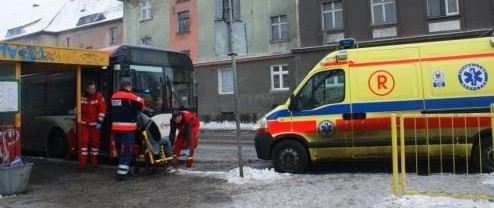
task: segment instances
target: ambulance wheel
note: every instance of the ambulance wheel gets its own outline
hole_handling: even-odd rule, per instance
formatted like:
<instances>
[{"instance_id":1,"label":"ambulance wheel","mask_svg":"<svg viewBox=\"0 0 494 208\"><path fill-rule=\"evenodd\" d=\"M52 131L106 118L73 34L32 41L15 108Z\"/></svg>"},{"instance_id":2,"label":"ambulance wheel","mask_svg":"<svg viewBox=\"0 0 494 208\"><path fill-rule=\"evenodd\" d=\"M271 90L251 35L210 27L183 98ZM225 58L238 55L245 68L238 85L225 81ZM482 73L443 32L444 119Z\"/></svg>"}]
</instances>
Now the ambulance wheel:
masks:
<instances>
[{"instance_id":1,"label":"ambulance wheel","mask_svg":"<svg viewBox=\"0 0 494 208\"><path fill-rule=\"evenodd\" d=\"M54 131L53 129L49 135L47 142L47 157L54 158L63 158L67 157L68 151L68 143L66 139L65 135L63 131L59 129L55 129Z\"/></svg>"},{"instance_id":2,"label":"ambulance wheel","mask_svg":"<svg viewBox=\"0 0 494 208\"><path fill-rule=\"evenodd\" d=\"M285 173L301 173L307 168L309 161L308 153L305 147L299 142L291 140L282 141L275 146L273 150L272 156L272 160L275 170L275 171Z\"/></svg>"},{"instance_id":3,"label":"ambulance wheel","mask_svg":"<svg viewBox=\"0 0 494 208\"><path fill-rule=\"evenodd\" d=\"M475 168L476 166L478 170L482 170L483 173L490 173L494 172L494 150L492 140L492 136L488 135L490 136L482 136L480 146L478 141L473 144L472 150L471 161Z\"/></svg>"}]
</instances>

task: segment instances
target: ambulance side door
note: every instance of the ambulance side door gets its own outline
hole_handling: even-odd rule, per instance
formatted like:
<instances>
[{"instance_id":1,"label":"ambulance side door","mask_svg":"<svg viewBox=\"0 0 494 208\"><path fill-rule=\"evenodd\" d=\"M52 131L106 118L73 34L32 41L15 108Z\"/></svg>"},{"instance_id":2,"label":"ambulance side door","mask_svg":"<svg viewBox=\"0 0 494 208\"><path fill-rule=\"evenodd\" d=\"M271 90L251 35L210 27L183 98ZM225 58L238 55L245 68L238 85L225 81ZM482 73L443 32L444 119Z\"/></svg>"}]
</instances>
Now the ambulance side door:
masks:
<instances>
[{"instance_id":1,"label":"ambulance side door","mask_svg":"<svg viewBox=\"0 0 494 208\"><path fill-rule=\"evenodd\" d=\"M318 158L327 158L344 157L350 152L346 152L345 147L349 145L347 137L347 132L338 130L336 121L344 114L350 112L350 107L347 103L345 81L345 69L331 69L315 73L304 85L295 97L295 108L298 109L293 111L293 131L301 133L308 140L310 148L315 148L318 152ZM324 148L339 148L343 151L325 151ZM295 124L304 124L304 126L300 125Z\"/></svg>"},{"instance_id":2,"label":"ambulance side door","mask_svg":"<svg viewBox=\"0 0 494 208\"><path fill-rule=\"evenodd\" d=\"M423 108L423 91L418 49L417 47L404 47L387 49L360 51L352 57L357 60L350 69L352 113L344 117L344 120L352 122L352 142L354 158L388 157L391 153L391 114L400 115L410 113L419 113Z\"/></svg>"}]
</instances>

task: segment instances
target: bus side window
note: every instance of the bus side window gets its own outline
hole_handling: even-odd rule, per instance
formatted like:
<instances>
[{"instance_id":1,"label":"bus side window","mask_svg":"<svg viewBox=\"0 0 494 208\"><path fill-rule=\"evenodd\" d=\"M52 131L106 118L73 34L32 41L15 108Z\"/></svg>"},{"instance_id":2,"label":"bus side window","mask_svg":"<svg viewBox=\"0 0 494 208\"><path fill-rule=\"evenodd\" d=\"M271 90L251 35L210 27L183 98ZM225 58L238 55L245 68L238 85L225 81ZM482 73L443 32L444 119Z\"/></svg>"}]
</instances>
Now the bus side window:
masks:
<instances>
[{"instance_id":1,"label":"bus side window","mask_svg":"<svg viewBox=\"0 0 494 208\"><path fill-rule=\"evenodd\" d=\"M297 107L301 110L307 110L316 108L321 106L340 102L344 100L344 94L345 90L344 83L344 71L340 69L335 69L337 70L326 71L315 74L310 80L309 79L296 97Z\"/></svg>"}]
</instances>

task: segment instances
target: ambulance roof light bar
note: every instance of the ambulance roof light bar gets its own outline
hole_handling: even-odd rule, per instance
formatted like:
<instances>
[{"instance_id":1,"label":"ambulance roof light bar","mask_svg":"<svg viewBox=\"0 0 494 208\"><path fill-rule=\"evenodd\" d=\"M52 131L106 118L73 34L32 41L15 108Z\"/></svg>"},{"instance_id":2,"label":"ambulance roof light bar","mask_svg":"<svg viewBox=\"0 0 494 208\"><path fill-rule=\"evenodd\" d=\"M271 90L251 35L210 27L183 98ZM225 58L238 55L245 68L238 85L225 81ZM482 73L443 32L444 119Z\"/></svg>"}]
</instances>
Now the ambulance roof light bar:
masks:
<instances>
[{"instance_id":1,"label":"ambulance roof light bar","mask_svg":"<svg viewBox=\"0 0 494 208\"><path fill-rule=\"evenodd\" d=\"M358 44L357 44L355 39L351 38L346 38L348 39L343 39L338 42L339 44L338 49L354 48L358 48Z\"/></svg>"}]
</instances>

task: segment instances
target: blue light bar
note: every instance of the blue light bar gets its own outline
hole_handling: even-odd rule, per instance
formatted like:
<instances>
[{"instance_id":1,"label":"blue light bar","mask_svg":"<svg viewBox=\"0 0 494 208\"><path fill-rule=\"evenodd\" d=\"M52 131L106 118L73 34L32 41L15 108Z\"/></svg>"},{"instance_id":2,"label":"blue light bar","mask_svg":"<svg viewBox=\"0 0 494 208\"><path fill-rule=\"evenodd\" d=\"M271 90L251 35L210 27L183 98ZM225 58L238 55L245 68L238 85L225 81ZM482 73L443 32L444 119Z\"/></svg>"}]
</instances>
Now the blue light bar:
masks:
<instances>
[{"instance_id":1,"label":"blue light bar","mask_svg":"<svg viewBox=\"0 0 494 208\"><path fill-rule=\"evenodd\" d=\"M340 47L345 48L355 48L356 44L356 43L355 39L351 38L347 38L349 39L343 39L339 41L339 43Z\"/></svg>"}]
</instances>

